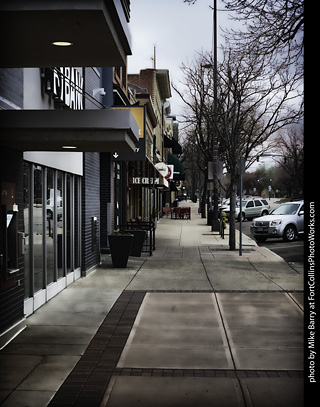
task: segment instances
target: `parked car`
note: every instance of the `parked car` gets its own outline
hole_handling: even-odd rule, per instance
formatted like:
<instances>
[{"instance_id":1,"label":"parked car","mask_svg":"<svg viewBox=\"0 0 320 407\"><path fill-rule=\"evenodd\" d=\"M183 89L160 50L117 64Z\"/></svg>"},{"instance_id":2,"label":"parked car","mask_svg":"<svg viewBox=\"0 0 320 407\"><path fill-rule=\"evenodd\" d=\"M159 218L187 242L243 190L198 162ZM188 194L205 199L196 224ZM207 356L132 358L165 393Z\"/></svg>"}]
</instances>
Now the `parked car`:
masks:
<instances>
[{"instance_id":1,"label":"parked car","mask_svg":"<svg viewBox=\"0 0 320 407\"><path fill-rule=\"evenodd\" d=\"M47 202L47 218L48 220L53 219L54 201L53 199L48 199ZM57 219L58 221L62 219L63 209L62 202L62 198L59 198L56 205Z\"/></svg>"},{"instance_id":2,"label":"parked car","mask_svg":"<svg viewBox=\"0 0 320 407\"><path fill-rule=\"evenodd\" d=\"M293 241L297 236L300 237L304 235L304 200L300 201L295 201L281 204L276 208L267 216L256 218L253 221L250 230L255 239L259 242L263 242L268 238L282 237L284 241Z\"/></svg>"},{"instance_id":3,"label":"parked car","mask_svg":"<svg viewBox=\"0 0 320 407\"><path fill-rule=\"evenodd\" d=\"M240 221L240 217L242 216L242 222L246 219L252 219L255 217L264 216L269 214L270 206L266 199L261 199L256 198L250 199L242 200L242 206L240 209L240 200L236 201L235 217ZM230 213L230 206L221 207L221 211L225 212L228 218Z\"/></svg>"}]
</instances>

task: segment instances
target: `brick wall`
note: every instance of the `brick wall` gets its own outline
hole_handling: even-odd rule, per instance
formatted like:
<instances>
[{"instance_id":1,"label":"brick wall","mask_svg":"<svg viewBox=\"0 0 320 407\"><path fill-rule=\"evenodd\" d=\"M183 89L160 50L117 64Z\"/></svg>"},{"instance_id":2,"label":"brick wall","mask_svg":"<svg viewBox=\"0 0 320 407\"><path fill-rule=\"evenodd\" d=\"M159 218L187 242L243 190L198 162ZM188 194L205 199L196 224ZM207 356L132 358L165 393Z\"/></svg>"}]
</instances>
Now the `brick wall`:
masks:
<instances>
[{"instance_id":1,"label":"brick wall","mask_svg":"<svg viewBox=\"0 0 320 407\"><path fill-rule=\"evenodd\" d=\"M111 153L100 153L100 215L101 219L100 226L100 242L102 251L108 247L107 235L110 233L112 227L111 222L110 210L112 203L112 184L111 182L112 172Z\"/></svg>"},{"instance_id":2,"label":"brick wall","mask_svg":"<svg viewBox=\"0 0 320 407\"><path fill-rule=\"evenodd\" d=\"M5 272L3 272L0 278L0 333L2 333L23 318L24 281L24 271L23 256L19 256L18 261L19 272L9 279L6 279ZM15 201L19 208L18 217L18 231L23 231L23 179L22 152L19 152L5 148L0 148L0 181L15 183ZM3 241L1 238L0 245L3 249ZM5 228L7 226L1 224L1 228Z\"/></svg>"},{"instance_id":3,"label":"brick wall","mask_svg":"<svg viewBox=\"0 0 320 407\"><path fill-rule=\"evenodd\" d=\"M82 267L84 272L100 263L100 245L99 241L100 233L100 164L99 153L88 153L87 151L84 155L84 164L82 182ZM95 245L93 242L92 217L97 217L98 223L97 240Z\"/></svg>"},{"instance_id":4,"label":"brick wall","mask_svg":"<svg viewBox=\"0 0 320 407\"><path fill-rule=\"evenodd\" d=\"M84 74L85 92L92 97L93 95L93 90L95 89L99 89L101 86L101 82L100 77L101 75L100 68L85 68L84 70ZM101 108L101 106L97 103L93 103L92 98L91 100L89 96L85 98L84 107L86 109L94 109ZM98 95L94 97L99 101L101 101L101 96Z\"/></svg>"},{"instance_id":5,"label":"brick wall","mask_svg":"<svg viewBox=\"0 0 320 407\"><path fill-rule=\"evenodd\" d=\"M83 162L82 193L82 268L84 273L99 264L100 258L100 171L100 153L90 153L86 152L83 156ZM100 69L84 68L84 74L85 92L92 96L93 94L93 90L101 87L100 73ZM97 239L95 245L93 241L92 218L96 217L98 221ZM99 105L92 103L91 99L86 97L84 105L85 109L98 109Z\"/></svg>"},{"instance_id":6,"label":"brick wall","mask_svg":"<svg viewBox=\"0 0 320 407\"><path fill-rule=\"evenodd\" d=\"M1 334L23 318L23 310L24 288L23 281L24 277L23 256L19 256L18 261L19 272L8 280L4 272L0 277L0 332ZM23 232L23 181L22 152L17 151L2 147L0 149L0 182L10 182L15 184L15 201L19 208L18 217L18 230ZM0 108L5 109L14 109L23 108L23 68L0 68ZM0 247L4 250L3 246L4 242L0 233ZM0 224L1 229L6 228L6 225Z\"/></svg>"},{"instance_id":7,"label":"brick wall","mask_svg":"<svg viewBox=\"0 0 320 407\"><path fill-rule=\"evenodd\" d=\"M19 108L23 108L23 68L0 68L0 107L6 109ZM8 105L7 101L11 102Z\"/></svg>"}]
</instances>

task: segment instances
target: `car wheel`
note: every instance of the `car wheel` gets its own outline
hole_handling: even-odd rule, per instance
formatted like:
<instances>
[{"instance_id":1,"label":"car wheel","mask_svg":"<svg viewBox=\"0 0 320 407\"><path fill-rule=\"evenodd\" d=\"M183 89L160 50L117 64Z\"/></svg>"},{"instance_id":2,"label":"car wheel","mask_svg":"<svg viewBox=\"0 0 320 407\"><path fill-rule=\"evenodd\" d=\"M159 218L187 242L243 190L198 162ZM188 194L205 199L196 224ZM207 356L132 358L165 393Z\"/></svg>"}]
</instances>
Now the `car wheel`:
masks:
<instances>
[{"instance_id":1,"label":"car wheel","mask_svg":"<svg viewBox=\"0 0 320 407\"><path fill-rule=\"evenodd\" d=\"M294 226L292 225L287 225L285 229L283 235L283 240L286 241L293 241L295 239L296 235L296 230Z\"/></svg>"},{"instance_id":2,"label":"car wheel","mask_svg":"<svg viewBox=\"0 0 320 407\"><path fill-rule=\"evenodd\" d=\"M239 213L238 217L238 221L240 221L240 219L243 221L241 222L245 221L245 215L242 211L242 213ZM241 216L242 218L240 218Z\"/></svg>"},{"instance_id":3,"label":"car wheel","mask_svg":"<svg viewBox=\"0 0 320 407\"><path fill-rule=\"evenodd\" d=\"M261 242L261 243L266 241L268 239L266 237L256 236L255 238L257 242Z\"/></svg>"},{"instance_id":4,"label":"car wheel","mask_svg":"<svg viewBox=\"0 0 320 407\"><path fill-rule=\"evenodd\" d=\"M261 215L261 216L265 216L268 215L268 211L264 210Z\"/></svg>"}]
</instances>

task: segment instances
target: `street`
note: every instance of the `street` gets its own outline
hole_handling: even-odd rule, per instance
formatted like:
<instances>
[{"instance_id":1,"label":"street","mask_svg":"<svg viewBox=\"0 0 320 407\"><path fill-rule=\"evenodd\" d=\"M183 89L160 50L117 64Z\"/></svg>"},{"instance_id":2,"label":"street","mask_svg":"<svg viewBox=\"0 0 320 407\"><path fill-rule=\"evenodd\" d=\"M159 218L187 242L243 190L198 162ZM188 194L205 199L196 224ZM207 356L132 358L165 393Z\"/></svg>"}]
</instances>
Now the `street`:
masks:
<instances>
[{"instance_id":1,"label":"street","mask_svg":"<svg viewBox=\"0 0 320 407\"><path fill-rule=\"evenodd\" d=\"M265 242L257 244L261 247L265 247L274 252L280 256L299 273L303 273L304 251L304 241L297 239L292 242L286 242L281 238L270 238ZM250 231L250 226L252 221L245 220L242 224L242 232L251 238L253 237ZM239 229L239 222L236 222L236 228Z\"/></svg>"}]
</instances>

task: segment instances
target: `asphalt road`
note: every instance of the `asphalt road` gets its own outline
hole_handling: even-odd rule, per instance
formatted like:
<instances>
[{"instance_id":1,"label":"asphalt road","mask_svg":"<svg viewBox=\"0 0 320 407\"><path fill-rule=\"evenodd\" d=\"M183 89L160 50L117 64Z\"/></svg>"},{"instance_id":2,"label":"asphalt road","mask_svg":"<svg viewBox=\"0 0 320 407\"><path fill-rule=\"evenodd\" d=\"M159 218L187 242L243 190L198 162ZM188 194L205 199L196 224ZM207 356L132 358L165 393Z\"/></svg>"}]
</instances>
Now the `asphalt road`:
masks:
<instances>
[{"instance_id":1,"label":"asphalt road","mask_svg":"<svg viewBox=\"0 0 320 407\"><path fill-rule=\"evenodd\" d=\"M258 243L259 246L265 247L274 252L280 256L298 272L301 273L303 272L304 257L304 241L302 240L296 239L292 242L286 242L281 238L273 238L271 239L267 239L267 241L262 243ZM242 223L242 232L251 238L253 238L250 229L251 221L246 220L246 221ZM239 222L236 222L236 228L239 229Z\"/></svg>"}]
</instances>

